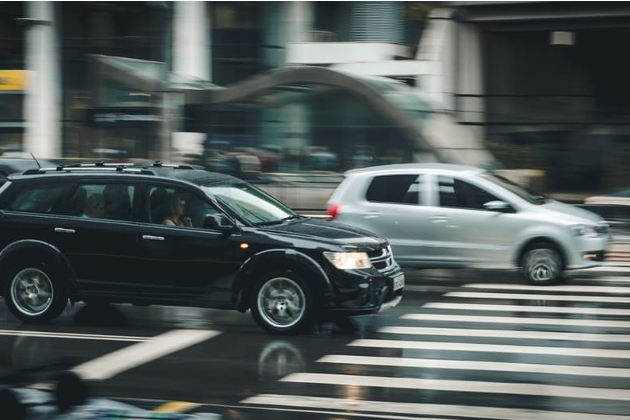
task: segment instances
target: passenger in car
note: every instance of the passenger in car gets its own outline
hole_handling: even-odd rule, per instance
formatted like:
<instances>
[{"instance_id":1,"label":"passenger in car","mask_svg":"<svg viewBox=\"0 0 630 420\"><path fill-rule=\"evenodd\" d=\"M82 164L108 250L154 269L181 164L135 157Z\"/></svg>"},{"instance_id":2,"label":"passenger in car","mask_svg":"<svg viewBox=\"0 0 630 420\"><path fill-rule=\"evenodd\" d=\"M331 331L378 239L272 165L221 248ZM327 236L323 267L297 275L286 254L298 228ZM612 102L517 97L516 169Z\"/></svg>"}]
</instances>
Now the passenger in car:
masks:
<instances>
[{"instance_id":1,"label":"passenger in car","mask_svg":"<svg viewBox=\"0 0 630 420\"><path fill-rule=\"evenodd\" d=\"M84 212L80 217L89 218L105 218L105 207L103 198L101 194L96 193L89 196L86 202Z\"/></svg>"},{"instance_id":2,"label":"passenger in car","mask_svg":"<svg viewBox=\"0 0 630 420\"><path fill-rule=\"evenodd\" d=\"M170 196L165 207L166 209L166 214L161 224L172 226L185 226L189 227L193 225L190 217L183 217L185 203L180 196L174 194Z\"/></svg>"}]
</instances>

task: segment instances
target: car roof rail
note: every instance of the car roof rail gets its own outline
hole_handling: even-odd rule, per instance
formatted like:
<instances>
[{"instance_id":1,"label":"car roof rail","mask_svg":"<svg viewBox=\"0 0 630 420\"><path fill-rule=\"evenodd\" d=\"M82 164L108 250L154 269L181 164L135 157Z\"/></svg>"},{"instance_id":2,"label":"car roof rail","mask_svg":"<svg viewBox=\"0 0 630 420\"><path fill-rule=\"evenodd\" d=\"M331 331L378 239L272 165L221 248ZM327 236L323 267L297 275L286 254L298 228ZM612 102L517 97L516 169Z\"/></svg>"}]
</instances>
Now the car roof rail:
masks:
<instances>
[{"instance_id":1,"label":"car roof rail","mask_svg":"<svg viewBox=\"0 0 630 420\"><path fill-rule=\"evenodd\" d=\"M118 172L132 172L153 175L157 175L151 168L161 168L184 169L191 170L195 169L192 165L172 163L166 163L156 160L157 161L141 163L143 162L117 162L91 161L63 164L52 167L45 167L26 170L23 175L38 174L55 171L60 172L66 172L82 170L86 171L93 170L101 170L106 169Z\"/></svg>"}]
</instances>

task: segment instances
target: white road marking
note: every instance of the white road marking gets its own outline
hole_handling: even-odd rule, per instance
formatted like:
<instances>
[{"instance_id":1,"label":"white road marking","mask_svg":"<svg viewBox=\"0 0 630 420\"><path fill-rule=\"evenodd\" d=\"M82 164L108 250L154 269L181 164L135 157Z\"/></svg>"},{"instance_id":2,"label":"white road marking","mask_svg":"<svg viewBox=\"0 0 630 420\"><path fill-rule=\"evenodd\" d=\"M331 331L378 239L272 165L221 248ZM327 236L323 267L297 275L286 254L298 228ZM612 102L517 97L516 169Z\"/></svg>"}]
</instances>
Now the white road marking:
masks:
<instances>
[{"instance_id":1,"label":"white road marking","mask_svg":"<svg viewBox=\"0 0 630 420\"><path fill-rule=\"evenodd\" d=\"M505 372L531 373L554 374L584 376L630 378L630 368L612 368L602 367L524 363L498 362L440 359L387 357L380 357L349 355L325 355L316 362L343 364L380 366L396 367L440 369L475 370Z\"/></svg>"},{"instance_id":2,"label":"white road marking","mask_svg":"<svg viewBox=\"0 0 630 420\"><path fill-rule=\"evenodd\" d=\"M402 389L420 389L453 392L471 392L482 393L539 396L550 398L596 399L612 401L630 401L630 389L601 388L587 387L564 386L529 383L517 383L474 381L445 380L433 379L353 375L314 373L293 373L281 379L282 382L321 384L341 386L357 386Z\"/></svg>"},{"instance_id":3,"label":"white road marking","mask_svg":"<svg viewBox=\"0 0 630 420\"><path fill-rule=\"evenodd\" d=\"M578 319L554 318L506 317L500 316L482 316L460 315L434 314L406 314L400 318L405 319L423 321L441 321L463 323L489 323L543 325L578 326L587 327L612 328L630 328L630 321L610 320Z\"/></svg>"},{"instance_id":4,"label":"white road marking","mask_svg":"<svg viewBox=\"0 0 630 420\"><path fill-rule=\"evenodd\" d=\"M482 304L456 303L446 302L431 302L422 306L422 308L438 309L457 310L499 311L514 312L556 313L575 314L601 315L630 316L630 309L592 307L576 306L563 307L555 306L530 306L518 305Z\"/></svg>"},{"instance_id":5,"label":"white road marking","mask_svg":"<svg viewBox=\"0 0 630 420\"><path fill-rule=\"evenodd\" d=\"M513 353L520 354L551 355L577 357L614 358L626 359L630 358L630 350L600 349L602 348L578 348L556 347L504 345L490 344L480 344L461 342L438 342L416 341L384 340L374 339L357 339L348 344L349 346L417 350L461 351L472 352L495 353Z\"/></svg>"},{"instance_id":6,"label":"white road marking","mask_svg":"<svg viewBox=\"0 0 630 420\"><path fill-rule=\"evenodd\" d=\"M475 298L482 299L526 300L538 300L561 301L601 302L612 303L630 303L630 297L603 296L581 295L564 295L542 294L514 294L506 293L484 292L448 292L443 296L450 297Z\"/></svg>"},{"instance_id":7,"label":"white road marking","mask_svg":"<svg viewBox=\"0 0 630 420\"><path fill-rule=\"evenodd\" d=\"M443 327L419 327L390 326L381 328L377 331L381 333L415 335L421 335L467 337L502 338L506 338L522 340L527 340L534 339L538 340L598 342L626 343L630 342L630 335L622 334L575 333L569 332L517 330L491 329L447 328Z\"/></svg>"},{"instance_id":8,"label":"white road marking","mask_svg":"<svg viewBox=\"0 0 630 420\"><path fill-rule=\"evenodd\" d=\"M150 340L153 337L141 336L108 335L94 334L64 333L20 330L0 330L0 335L9 336L23 336L45 338L75 339L88 340L119 341L125 341L138 342Z\"/></svg>"},{"instance_id":9,"label":"white road marking","mask_svg":"<svg viewBox=\"0 0 630 420\"><path fill-rule=\"evenodd\" d=\"M147 341L141 342L92 360L75 367L71 370L86 380L104 380L112 377L126 370L131 369L154 360L217 336L221 332L209 330L197 330L184 329L175 330L153 337Z\"/></svg>"},{"instance_id":10,"label":"white road marking","mask_svg":"<svg viewBox=\"0 0 630 420\"><path fill-rule=\"evenodd\" d=\"M244 404L273 406L296 407L302 409L325 410L325 409L338 411L340 417L355 416L363 418L377 418L381 416L369 413L383 413L390 419L395 415L410 415L414 418L421 416L432 416L460 418L481 418L489 420L597 420L628 420L630 417L626 416L571 412L549 411L530 409L506 408L475 406L413 403L370 401L346 398L339 398L317 397L298 395L291 396L272 394L261 394L240 401Z\"/></svg>"},{"instance_id":11,"label":"white road marking","mask_svg":"<svg viewBox=\"0 0 630 420\"><path fill-rule=\"evenodd\" d=\"M537 291L560 292L585 293L597 293L620 294L630 294L630 287L595 286L577 285L553 285L543 286L520 284L480 283L472 283L464 285L465 288L478 288L500 290L516 290Z\"/></svg>"}]
</instances>

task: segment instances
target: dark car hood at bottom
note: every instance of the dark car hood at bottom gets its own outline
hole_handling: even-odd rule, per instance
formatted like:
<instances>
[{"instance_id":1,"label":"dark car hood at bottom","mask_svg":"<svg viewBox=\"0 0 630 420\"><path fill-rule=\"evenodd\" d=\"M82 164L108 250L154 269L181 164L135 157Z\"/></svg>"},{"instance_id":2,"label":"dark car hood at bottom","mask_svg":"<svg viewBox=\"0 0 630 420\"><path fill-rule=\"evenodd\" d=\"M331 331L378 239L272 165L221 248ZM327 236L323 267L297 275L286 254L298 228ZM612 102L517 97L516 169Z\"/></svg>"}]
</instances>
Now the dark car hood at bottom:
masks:
<instances>
[{"instance_id":1,"label":"dark car hood at bottom","mask_svg":"<svg viewBox=\"0 0 630 420\"><path fill-rule=\"evenodd\" d=\"M331 242L337 242L343 245L351 245L376 249L381 247L387 244L387 240L371 232L335 221L327 221L310 218L292 220L282 224L269 226L262 228L269 233L288 234L295 236L300 236L307 239L327 240Z\"/></svg>"}]
</instances>

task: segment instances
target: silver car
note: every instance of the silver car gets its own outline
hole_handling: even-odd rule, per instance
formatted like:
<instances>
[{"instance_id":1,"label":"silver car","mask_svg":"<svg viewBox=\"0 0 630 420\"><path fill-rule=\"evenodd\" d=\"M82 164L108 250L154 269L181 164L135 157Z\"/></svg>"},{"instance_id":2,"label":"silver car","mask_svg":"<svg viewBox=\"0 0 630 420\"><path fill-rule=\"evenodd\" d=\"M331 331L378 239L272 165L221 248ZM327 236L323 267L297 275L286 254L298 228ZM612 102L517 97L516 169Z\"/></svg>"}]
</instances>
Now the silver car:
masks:
<instances>
[{"instance_id":1,"label":"silver car","mask_svg":"<svg viewBox=\"0 0 630 420\"><path fill-rule=\"evenodd\" d=\"M518 268L528 281L538 284L554 283L561 279L564 270L593 267L603 263L606 250L612 238L608 224L597 214L534 194L501 176L477 167L436 163L375 166L347 171L344 179L330 197L327 208L329 218L369 230L389 239L397 262L402 266L410 268L451 267Z\"/></svg>"}]
</instances>

